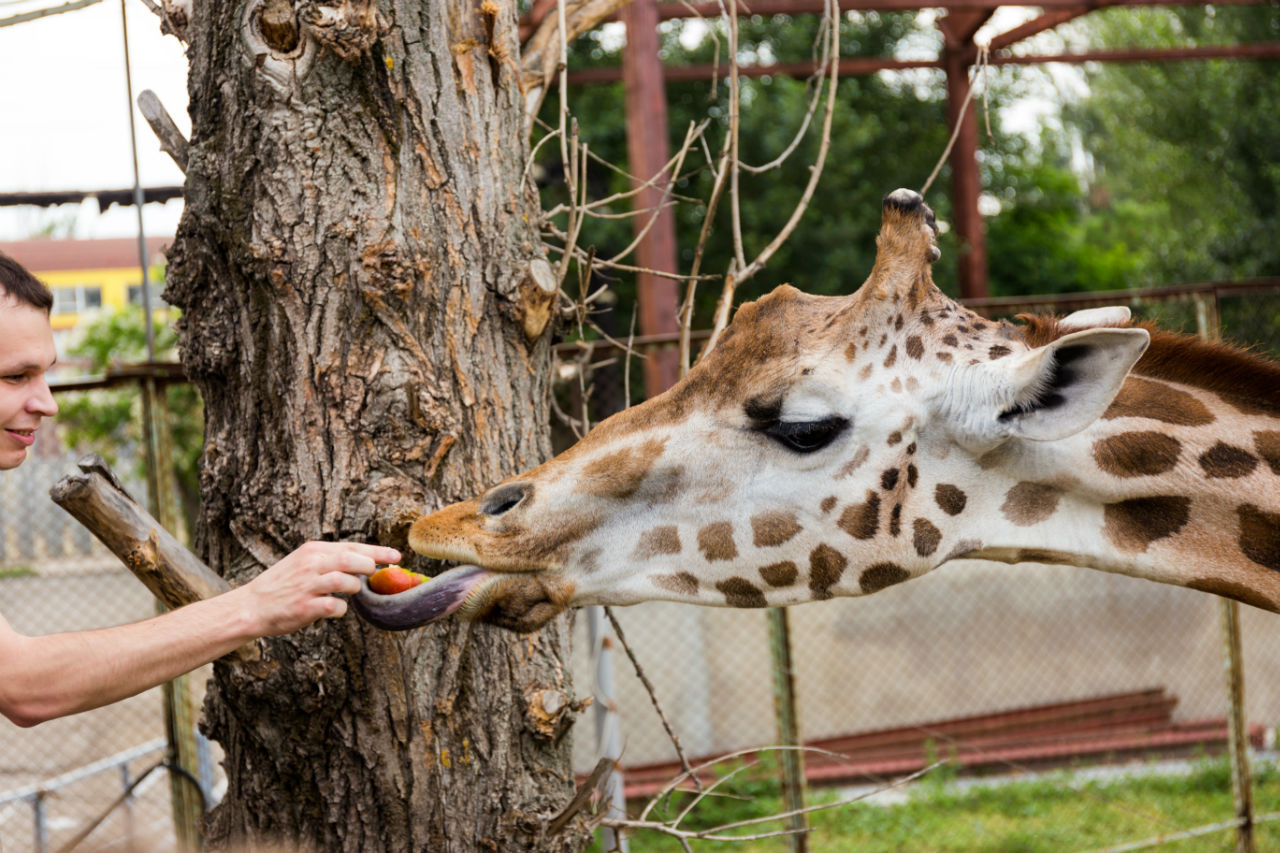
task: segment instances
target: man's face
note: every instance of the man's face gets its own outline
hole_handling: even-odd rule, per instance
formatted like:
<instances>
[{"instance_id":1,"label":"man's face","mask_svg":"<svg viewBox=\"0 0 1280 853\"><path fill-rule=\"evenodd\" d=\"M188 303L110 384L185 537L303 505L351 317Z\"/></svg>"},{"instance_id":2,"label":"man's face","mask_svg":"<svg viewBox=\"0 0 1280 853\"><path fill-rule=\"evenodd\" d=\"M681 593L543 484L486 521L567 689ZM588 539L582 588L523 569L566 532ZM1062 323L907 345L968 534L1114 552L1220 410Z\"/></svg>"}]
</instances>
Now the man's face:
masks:
<instances>
[{"instance_id":1,"label":"man's face","mask_svg":"<svg viewBox=\"0 0 1280 853\"><path fill-rule=\"evenodd\" d=\"M57 408L44 375L54 362L56 355L49 319L45 312L0 293L0 470L15 468L24 460L42 419L56 414Z\"/></svg>"}]
</instances>

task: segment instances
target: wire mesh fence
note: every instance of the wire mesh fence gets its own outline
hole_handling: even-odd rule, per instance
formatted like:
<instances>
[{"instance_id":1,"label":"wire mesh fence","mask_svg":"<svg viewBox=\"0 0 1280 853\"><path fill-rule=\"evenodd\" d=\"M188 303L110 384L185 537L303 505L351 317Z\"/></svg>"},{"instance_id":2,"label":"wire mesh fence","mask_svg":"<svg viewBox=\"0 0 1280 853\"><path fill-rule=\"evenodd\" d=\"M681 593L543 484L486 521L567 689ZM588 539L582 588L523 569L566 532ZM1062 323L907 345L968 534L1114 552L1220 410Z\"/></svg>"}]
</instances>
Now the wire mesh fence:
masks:
<instances>
[{"instance_id":1,"label":"wire mesh fence","mask_svg":"<svg viewBox=\"0 0 1280 853\"><path fill-rule=\"evenodd\" d=\"M1193 591L1070 567L967 561L869 597L803 605L790 611L790 643L800 739L850 756L845 762L807 761L810 783L854 784L904 775L935 754L950 755L963 771L1004 772L1155 756L1190 756L1223 752L1227 744L1223 630L1217 598ZM174 849L168 774L156 770L121 801L122 793L163 755L164 718L159 690L27 731L0 720L0 853L56 850L105 812L110 814L91 836L93 849L126 849L143 838L150 849ZM704 757L779 742L767 612L732 610L653 602L614 612L687 756ZM97 541L47 498L51 484L74 469L76 453L42 439L28 462L0 478L0 608L17 630L31 635L98 627L146 618L156 607L149 593ZM1280 283L1269 287L1187 288L1170 291L1059 297L1054 307L1034 300L974 306L991 315L1125 302L1138 315L1188 332L1217 321L1225 337L1280 353ZM676 753L648 693L615 645L616 693L596 703L619 710L623 772L631 795L644 797L676 774ZM1269 747L1280 704L1280 618L1246 607L1241 611L1246 715L1253 748ZM626 401L624 359L602 349L584 358L577 350L564 357L559 408L599 419ZM597 661L579 618L572 661L579 693L592 692ZM601 752L594 728L585 718L575 732L574 768L589 771ZM127 488L141 499L146 487L135 479ZM557 444L572 441L570 432L558 426ZM204 676L193 677L198 706Z\"/></svg>"}]
</instances>

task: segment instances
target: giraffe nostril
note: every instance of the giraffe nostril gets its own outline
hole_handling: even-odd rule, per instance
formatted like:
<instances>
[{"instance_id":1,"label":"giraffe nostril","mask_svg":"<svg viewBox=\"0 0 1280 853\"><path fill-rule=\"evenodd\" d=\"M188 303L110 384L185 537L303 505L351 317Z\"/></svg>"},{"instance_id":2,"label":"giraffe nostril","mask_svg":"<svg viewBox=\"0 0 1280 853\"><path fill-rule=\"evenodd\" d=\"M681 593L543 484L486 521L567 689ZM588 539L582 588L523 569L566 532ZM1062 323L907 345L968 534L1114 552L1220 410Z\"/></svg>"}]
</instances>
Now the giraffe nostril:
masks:
<instances>
[{"instance_id":1,"label":"giraffe nostril","mask_svg":"<svg viewBox=\"0 0 1280 853\"><path fill-rule=\"evenodd\" d=\"M480 510L481 514L493 517L499 517L513 509L526 499L533 491L533 485L529 483L514 483L497 487L484 496L481 501Z\"/></svg>"}]
</instances>

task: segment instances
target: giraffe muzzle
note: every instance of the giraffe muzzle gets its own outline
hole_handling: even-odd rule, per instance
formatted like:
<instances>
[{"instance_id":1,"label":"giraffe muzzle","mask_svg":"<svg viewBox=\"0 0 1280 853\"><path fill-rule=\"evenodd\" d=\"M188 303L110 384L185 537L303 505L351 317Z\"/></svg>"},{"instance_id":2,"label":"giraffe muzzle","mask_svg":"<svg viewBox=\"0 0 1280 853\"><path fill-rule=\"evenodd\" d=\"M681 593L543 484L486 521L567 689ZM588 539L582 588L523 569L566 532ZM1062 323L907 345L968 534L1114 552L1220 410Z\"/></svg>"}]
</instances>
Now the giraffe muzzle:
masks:
<instances>
[{"instance_id":1,"label":"giraffe muzzle","mask_svg":"<svg viewBox=\"0 0 1280 853\"><path fill-rule=\"evenodd\" d=\"M406 630L425 625L446 617L463 608L474 595L494 577L494 573L475 565L464 565L449 570L415 587L397 594L383 595L373 591L369 586L367 579L362 579L362 589L351 599L355 609L367 622L385 630Z\"/></svg>"}]
</instances>

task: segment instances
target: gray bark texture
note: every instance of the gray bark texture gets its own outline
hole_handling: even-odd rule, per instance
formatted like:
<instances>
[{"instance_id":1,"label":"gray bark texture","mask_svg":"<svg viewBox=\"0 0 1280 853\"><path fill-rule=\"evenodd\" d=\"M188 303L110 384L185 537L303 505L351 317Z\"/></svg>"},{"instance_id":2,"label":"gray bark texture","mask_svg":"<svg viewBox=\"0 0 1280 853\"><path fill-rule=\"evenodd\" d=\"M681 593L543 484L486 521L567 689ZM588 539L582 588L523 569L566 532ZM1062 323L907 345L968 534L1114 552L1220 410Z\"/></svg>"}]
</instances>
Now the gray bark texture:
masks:
<instances>
[{"instance_id":1,"label":"gray bark texture","mask_svg":"<svg viewBox=\"0 0 1280 853\"><path fill-rule=\"evenodd\" d=\"M192 128L184 213L170 258L166 299L181 308L181 358L205 400L206 426L197 545L202 557L232 584L241 584L309 538L372 541L405 549L405 527L417 513L475 494L548 456L548 364L546 271L535 226L537 198L522 174L529 147L523 132L514 3L466 2L195 2L187 27ZM567 617L530 636L450 621L393 636L348 615L266 643L270 671L219 662L204 711L204 729L225 748L229 793L205 824L214 847L279 841L305 849L355 851L582 850L589 839L580 822L550 838L542 828L574 795L566 733L576 712L566 659L571 635Z\"/></svg>"}]
</instances>

